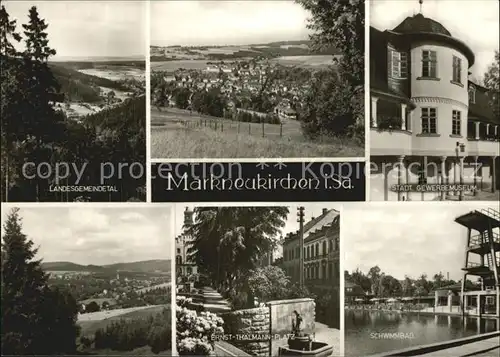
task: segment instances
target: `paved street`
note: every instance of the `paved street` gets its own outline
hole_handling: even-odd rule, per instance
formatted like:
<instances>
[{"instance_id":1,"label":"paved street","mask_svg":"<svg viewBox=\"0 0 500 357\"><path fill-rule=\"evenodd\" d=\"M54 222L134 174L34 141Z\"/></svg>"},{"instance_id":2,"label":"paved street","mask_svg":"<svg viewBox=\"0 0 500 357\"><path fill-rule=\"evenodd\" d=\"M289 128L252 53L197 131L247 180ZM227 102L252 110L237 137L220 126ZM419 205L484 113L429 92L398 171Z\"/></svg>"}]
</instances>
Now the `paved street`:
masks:
<instances>
[{"instance_id":1,"label":"paved street","mask_svg":"<svg viewBox=\"0 0 500 357\"><path fill-rule=\"evenodd\" d=\"M327 343L333 346L333 351L332 355L337 356L341 355L340 346L341 334L340 330L328 327L327 325L317 322L315 322L315 339L318 341Z\"/></svg>"}]
</instances>

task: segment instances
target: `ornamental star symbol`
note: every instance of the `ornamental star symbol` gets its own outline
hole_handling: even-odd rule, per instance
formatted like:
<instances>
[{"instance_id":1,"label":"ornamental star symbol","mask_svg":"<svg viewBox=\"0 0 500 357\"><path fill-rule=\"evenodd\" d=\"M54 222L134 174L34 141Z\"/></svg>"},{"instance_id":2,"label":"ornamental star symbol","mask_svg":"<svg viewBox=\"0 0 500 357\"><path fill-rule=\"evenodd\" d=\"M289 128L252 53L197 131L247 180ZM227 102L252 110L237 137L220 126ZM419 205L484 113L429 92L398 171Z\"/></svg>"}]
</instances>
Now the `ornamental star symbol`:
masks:
<instances>
[{"instance_id":1,"label":"ornamental star symbol","mask_svg":"<svg viewBox=\"0 0 500 357\"><path fill-rule=\"evenodd\" d=\"M261 169L262 170L263 170L268 167L269 167L269 164L268 164L264 162L261 162L257 164L256 167Z\"/></svg>"}]
</instances>

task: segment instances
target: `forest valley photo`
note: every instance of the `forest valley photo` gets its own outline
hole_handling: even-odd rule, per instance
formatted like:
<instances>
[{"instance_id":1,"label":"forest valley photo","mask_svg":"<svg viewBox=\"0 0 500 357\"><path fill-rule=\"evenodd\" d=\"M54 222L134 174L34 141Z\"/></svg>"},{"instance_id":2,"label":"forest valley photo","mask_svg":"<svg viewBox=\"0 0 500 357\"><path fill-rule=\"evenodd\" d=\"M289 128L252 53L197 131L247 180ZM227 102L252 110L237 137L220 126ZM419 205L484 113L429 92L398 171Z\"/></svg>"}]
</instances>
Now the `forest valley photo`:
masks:
<instances>
[{"instance_id":1,"label":"forest valley photo","mask_svg":"<svg viewBox=\"0 0 500 357\"><path fill-rule=\"evenodd\" d=\"M1 40L1 112L2 120L1 133L2 201L51 202L92 201L145 201L145 175L141 173L145 165L145 124L146 120L145 103L144 61L85 62L48 62L57 52L49 46L47 29L49 25L40 16L35 6L28 11L29 22L20 29L15 20L10 19L6 8L2 6L0 16ZM86 167L81 175L73 170L66 173L62 182L53 174L57 166ZM103 177L102 169L103 163L127 167L119 172L115 169L112 174ZM76 185L90 188L99 186L113 189L101 190L71 190ZM69 187L71 191L52 189L57 185ZM128 168L133 164L141 168L134 171Z\"/></svg>"}]
</instances>

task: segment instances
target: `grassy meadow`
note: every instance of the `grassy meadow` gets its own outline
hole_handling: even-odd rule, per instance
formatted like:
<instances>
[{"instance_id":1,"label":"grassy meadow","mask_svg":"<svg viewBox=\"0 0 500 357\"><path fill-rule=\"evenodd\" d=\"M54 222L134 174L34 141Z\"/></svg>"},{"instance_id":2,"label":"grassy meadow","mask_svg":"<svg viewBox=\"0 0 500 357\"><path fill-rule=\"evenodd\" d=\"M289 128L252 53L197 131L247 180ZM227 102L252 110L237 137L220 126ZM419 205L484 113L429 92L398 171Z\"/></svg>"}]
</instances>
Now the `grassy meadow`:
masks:
<instances>
[{"instance_id":1,"label":"grassy meadow","mask_svg":"<svg viewBox=\"0 0 500 357\"><path fill-rule=\"evenodd\" d=\"M329 138L315 142L309 141L303 136L299 122L291 120L286 122L282 125L265 124L264 129L260 123L247 123L212 117L173 108L164 108L160 111L156 108L151 108L151 158L258 158L263 157L274 158L327 157L358 157L364 155L364 149L352 140L344 138Z\"/></svg>"},{"instance_id":2,"label":"grassy meadow","mask_svg":"<svg viewBox=\"0 0 500 357\"><path fill-rule=\"evenodd\" d=\"M81 327L81 336L93 335L98 329L103 328L116 321L123 319L132 319L146 317L157 314L162 312L164 308L170 309L170 305L157 305L153 306L125 309L110 310L109 318L105 315L106 311L102 311L101 319L87 320L78 320L77 324Z\"/></svg>"}]
</instances>

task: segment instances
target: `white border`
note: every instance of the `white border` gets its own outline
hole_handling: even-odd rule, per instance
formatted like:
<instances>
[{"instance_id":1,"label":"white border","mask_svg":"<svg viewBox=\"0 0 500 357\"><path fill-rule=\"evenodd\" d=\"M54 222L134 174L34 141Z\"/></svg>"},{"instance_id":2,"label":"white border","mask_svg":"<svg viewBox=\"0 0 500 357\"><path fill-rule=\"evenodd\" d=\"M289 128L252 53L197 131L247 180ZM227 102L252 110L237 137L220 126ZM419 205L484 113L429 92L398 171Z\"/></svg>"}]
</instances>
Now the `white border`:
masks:
<instances>
[{"instance_id":1,"label":"white border","mask_svg":"<svg viewBox=\"0 0 500 357\"><path fill-rule=\"evenodd\" d=\"M289 163L295 162L299 163L306 162L306 163L317 162L365 162L366 158L364 157L347 157L321 158L317 157L303 158L268 158L263 157L259 158L213 158L209 159L205 158L183 159L176 158L166 159L151 158L149 163L169 163L173 164L178 163L199 163L197 164L206 163L260 163L264 162L269 163Z\"/></svg>"},{"instance_id":2,"label":"white border","mask_svg":"<svg viewBox=\"0 0 500 357\"><path fill-rule=\"evenodd\" d=\"M345 264L344 241L345 237L344 220L344 204L342 204L340 212L339 223L340 227L339 238L339 269L340 279L339 283L340 289L340 327L340 356L345 356L345 311L344 307L345 303L345 268Z\"/></svg>"},{"instance_id":3,"label":"white border","mask_svg":"<svg viewBox=\"0 0 500 357\"><path fill-rule=\"evenodd\" d=\"M371 1L365 0L365 47L364 66L365 70L364 75L365 104L365 175L365 201L370 202L370 146L370 125L371 127L370 98L370 9Z\"/></svg>"},{"instance_id":4,"label":"white border","mask_svg":"<svg viewBox=\"0 0 500 357\"><path fill-rule=\"evenodd\" d=\"M172 208L171 223L171 249L172 253L171 266L171 282L172 280L171 289L171 346L172 356L178 355L176 348L176 335L177 331L176 326L176 293L177 289L176 284L176 268L175 259L177 254L175 250L176 229L176 223L177 204L171 204Z\"/></svg>"},{"instance_id":5,"label":"white border","mask_svg":"<svg viewBox=\"0 0 500 357\"><path fill-rule=\"evenodd\" d=\"M151 99L150 90L151 83L150 72L150 36L151 31L150 22L150 1L146 1L145 4L146 9L145 12L145 23L146 29L145 33L146 39L145 43L146 47L146 69L145 73L146 85L146 121L145 125L146 161L146 202L151 202L151 147L150 143L151 131L151 107L150 103Z\"/></svg>"}]
</instances>

